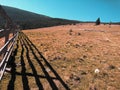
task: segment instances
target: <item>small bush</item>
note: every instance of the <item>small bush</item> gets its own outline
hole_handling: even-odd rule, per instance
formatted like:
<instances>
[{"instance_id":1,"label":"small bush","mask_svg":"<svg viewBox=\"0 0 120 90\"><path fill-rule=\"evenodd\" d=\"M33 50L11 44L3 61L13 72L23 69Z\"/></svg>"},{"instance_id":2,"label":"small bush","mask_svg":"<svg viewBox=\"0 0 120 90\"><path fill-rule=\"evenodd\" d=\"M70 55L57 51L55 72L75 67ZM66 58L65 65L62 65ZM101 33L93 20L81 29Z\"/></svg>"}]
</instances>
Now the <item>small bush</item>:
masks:
<instances>
[{"instance_id":1,"label":"small bush","mask_svg":"<svg viewBox=\"0 0 120 90\"><path fill-rule=\"evenodd\" d=\"M69 31L69 35L72 35L73 30L71 28Z\"/></svg>"},{"instance_id":2,"label":"small bush","mask_svg":"<svg viewBox=\"0 0 120 90\"><path fill-rule=\"evenodd\" d=\"M115 69L115 66L111 65L109 67L110 70Z\"/></svg>"},{"instance_id":3,"label":"small bush","mask_svg":"<svg viewBox=\"0 0 120 90\"><path fill-rule=\"evenodd\" d=\"M69 32L73 32L72 28L71 30L70 28Z\"/></svg>"},{"instance_id":4,"label":"small bush","mask_svg":"<svg viewBox=\"0 0 120 90\"><path fill-rule=\"evenodd\" d=\"M82 34L78 32L78 36Z\"/></svg>"}]
</instances>

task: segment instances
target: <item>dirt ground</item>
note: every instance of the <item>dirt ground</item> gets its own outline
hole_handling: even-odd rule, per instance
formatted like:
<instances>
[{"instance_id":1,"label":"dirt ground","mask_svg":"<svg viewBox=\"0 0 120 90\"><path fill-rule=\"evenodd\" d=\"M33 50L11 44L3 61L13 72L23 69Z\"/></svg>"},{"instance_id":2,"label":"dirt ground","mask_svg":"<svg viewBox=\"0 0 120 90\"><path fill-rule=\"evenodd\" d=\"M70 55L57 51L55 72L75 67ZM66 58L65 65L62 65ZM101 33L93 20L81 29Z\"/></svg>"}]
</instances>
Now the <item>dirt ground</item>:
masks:
<instances>
[{"instance_id":1,"label":"dirt ground","mask_svg":"<svg viewBox=\"0 0 120 90\"><path fill-rule=\"evenodd\" d=\"M0 86L1 90L5 90L12 87L16 90L18 88L16 87L21 87L19 90L25 89L24 85L28 86L27 89L36 90L43 88L40 90L58 90L112 90L120 90L120 56L120 25L114 25L102 24L97 26L92 23L79 23L81 24L72 25L54 26L56 27L43 28L37 29L25 30L20 34L17 47L18 48L17 53L14 53L14 63L16 64L20 63L20 66L12 67L14 74L7 73L4 77L2 81ZM31 76L32 76L33 73L34 78L30 77L30 72L32 72ZM37 79L41 80L42 79L41 83L38 83ZM25 81L22 79L26 79L27 81L26 83L22 83ZM34 66L33 68L32 64L32 61ZM38 73L40 76L42 77L38 77ZM13 84L15 85L13 86L9 86ZM45 76L47 78L42 78ZM39 55L43 55L44 56L39 56ZM14 73L17 72L17 74ZM25 73L27 72L28 74ZM13 80L14 82L11 81Z\"/></svg>"}]
</instances>

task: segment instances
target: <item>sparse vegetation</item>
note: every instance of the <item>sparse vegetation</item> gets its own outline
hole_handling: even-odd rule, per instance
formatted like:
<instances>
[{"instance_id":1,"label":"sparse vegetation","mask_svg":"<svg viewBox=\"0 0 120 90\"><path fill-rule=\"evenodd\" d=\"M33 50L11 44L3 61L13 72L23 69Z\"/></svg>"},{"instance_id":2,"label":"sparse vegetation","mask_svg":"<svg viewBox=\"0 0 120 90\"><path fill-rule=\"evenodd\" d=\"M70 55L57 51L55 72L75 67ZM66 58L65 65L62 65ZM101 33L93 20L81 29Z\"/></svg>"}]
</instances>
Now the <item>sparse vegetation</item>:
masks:
<instances>
[{"instance_id":1,"label":"sparse vegetation","mask_svg":"<svg viewBox=\"0 0 120 90\"><path fill-rule=\"evenodd\" d=\"M69 31L69 35L72 35L73 30L71 28Z\"/></svg>"},{"instance_id":2,"label":"sparse vegetation","mask_svg":"<svg viewBox=\"0 0 120 90\"><path fill-rule=\"evenodd\" d=\"M80 33L79 31L77 34L78 36L82 34Z\"/></svg>"},{"instance_id":3,"label":"sparse vegetation","mask_svg":"<svg viewBox=\"0 0 120 90\"><path fill-rule=\"evenodd\" d=\"M120 26L118 25L113 25L110 29L108 24L104 25L101 25L97 27L92 24L83 24L79 27L86 29L84 30L80 30L79 29L77 25L74 29L73 26L69 25L65 26L60 26L48 28L43 28L36 30L28 30L22 31L26 34L21 34L19 39L18 46L15 46L15 50L12 58L13 63L11 64L13 65L17 64L18 66L14 67L11 67L14 69L12 69L14 73L7 73L4 77L0 85L0 86L3 90L7 90L8 87L14 87L15 90L21 90L25 89L26 84L26 88L35 89L39 89L38 85L43 86L44 90L48 90L57 89L52 86L57 86L58 90L65 90L65 85L67 85L70 89L71 90L120 90L120 85L119 81L120 75L120 57L119 53L120 49L119 44L120 46L119 38L120 40L120 30L119 32ZM39 56L40 52L43 56L47 60L45 61ZM110 42L106 42L106 37L110 39L112 41ZM69 28L72 28L72 36L67 33L71 32ZM79 31L81 34L81 36L76 35ZM60 78L62 79L64 84L61 84L61 82ZM101 32L101 30L105 30L105 33ZM50 67L54 68L53 69L52 71ZM15 53L16 49L18 53ZM18 65L19 63L21 63L21 65ZM92 29L94 28L95 30ZM37 49L34 48L36 47Z\"/></svg>"},{"instance_id":4,"label":"sparse vegetation","mask_svg":"<svg viewBox=\"0 0 120 90\"><path fill-rule=\"evenodd\" d=\"M68 33L70 34L68 35L73 35L80 36L82 34L80 32L76 32L71 29L70 29Z\"/></svg>"}]
</instances>

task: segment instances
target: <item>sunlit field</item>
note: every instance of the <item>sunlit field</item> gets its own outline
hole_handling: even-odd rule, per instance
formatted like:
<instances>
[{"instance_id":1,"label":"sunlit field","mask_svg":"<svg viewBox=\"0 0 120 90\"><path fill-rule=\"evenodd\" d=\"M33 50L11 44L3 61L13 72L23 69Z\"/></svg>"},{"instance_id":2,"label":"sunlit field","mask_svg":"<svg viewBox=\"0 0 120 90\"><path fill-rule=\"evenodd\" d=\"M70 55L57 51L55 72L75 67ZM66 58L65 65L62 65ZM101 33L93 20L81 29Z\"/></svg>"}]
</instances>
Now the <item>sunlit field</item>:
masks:
<instances>
[{"instance_id":1,"label":"sunlit field","mask_svg":"<svg viewBox=\"0 0 120 90\"><path fill-rule=\"evenodd\" d=\"M5 90L9 89L11 90L15 89L16 90L30 90L28 89L35 90L39 90L40 88L46 90L55 90L59 89L60 90L120 90L120 35L120 25L114 25L102 24L97 26L92 23L79 23L81 24L71 25L67 25L45 28L26 30L22 31L19 35L16 46L14 47L14 51L11 57L11 61L13 61L8 65L12 66L12 70L10 71L13 73L7 72L6 72L0 85L0 89Z\"/></svg>"}]
</instances>

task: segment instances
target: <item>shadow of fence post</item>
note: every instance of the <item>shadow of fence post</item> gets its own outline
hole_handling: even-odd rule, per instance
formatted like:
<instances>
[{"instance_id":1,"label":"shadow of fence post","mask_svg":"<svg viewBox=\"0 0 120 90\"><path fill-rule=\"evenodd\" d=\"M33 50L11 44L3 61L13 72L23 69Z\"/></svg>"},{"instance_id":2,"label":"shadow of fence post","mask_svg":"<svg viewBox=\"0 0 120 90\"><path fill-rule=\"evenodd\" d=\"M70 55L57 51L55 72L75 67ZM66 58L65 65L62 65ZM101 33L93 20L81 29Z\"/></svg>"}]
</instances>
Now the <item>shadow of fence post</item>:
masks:
<instances>
[{"instance_id":1,"label":"shadow of fence post","mask_svg":"<svg viewBox=\"0 0 120 90\"><path fill-rule=\"evenodd\" d=\"M21 32L22 36L27 44L30 48L34 56L38 63L41 67L47 78L47 79L51 86L53 90L58 90L58 89L55 84L52 80L48 73L49 72L46 72L45 68L41 62L38 58L33 50L33 47L35 49L45 63L50 69L54 74L56 76L57 80L59 80L62 85L66 90L70 90L70 89L67 85L58 74L49 63L41 53L37 48L29 39L23 32Z\"/></svg>"},{"instance_id":2,"label":"shadow of fence post","mask_svg":"<svg viewBox=\"0 0 120 90\"><path fill-rule=\"evenodd\" d=\"M36 83L39 89L40 90L44 90L43 87L43 86L40 80L39 79L37 71L35 68L35 67L30 58L28 47L26 44L26 43L23 37L20 35L21 36L21 40L22 42L20 43L23 43L25 48L26 48L26 52L27 50L26 55L27 59L30 66L32 70Z\"/></svg>"}]
</instances>

